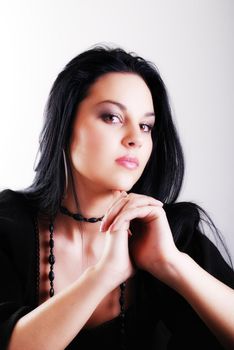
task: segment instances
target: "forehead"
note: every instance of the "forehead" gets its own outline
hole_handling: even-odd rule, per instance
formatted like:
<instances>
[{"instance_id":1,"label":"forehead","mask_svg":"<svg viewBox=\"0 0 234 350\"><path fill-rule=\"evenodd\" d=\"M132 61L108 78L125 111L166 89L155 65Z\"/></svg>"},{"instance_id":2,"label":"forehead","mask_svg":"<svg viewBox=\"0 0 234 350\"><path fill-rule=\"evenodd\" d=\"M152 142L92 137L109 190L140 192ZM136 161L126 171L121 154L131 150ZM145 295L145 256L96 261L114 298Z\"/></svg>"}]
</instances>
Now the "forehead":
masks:
<instances>
[{"instance_id":1,"label":"forehead","mask_svg":"<svg viewBox=\"0 0 234 350\"><path fill-rule=\"evenodd\" d=\"M114 99L127 106L131 109L135 109L139 108L144 112L148 112L153 111L153 103L151 93L148 87L142 78L136 74L132 73L126 73L112 72L103 75L96 80L89 88L88 96L84 99L82 103L87 104L94 104L98 103L103 100L112 100Z\"/></svg>"}]
</instances>

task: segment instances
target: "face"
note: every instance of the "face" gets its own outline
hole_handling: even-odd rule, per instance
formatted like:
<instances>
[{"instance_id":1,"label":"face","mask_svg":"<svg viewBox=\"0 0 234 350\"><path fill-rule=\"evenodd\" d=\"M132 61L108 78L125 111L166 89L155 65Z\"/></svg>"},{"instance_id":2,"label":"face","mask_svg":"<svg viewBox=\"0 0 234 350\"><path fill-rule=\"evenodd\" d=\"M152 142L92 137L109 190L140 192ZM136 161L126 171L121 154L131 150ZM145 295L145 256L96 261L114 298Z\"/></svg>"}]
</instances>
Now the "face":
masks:
<instances>
[{"instance_id":1,"label":"face","mask_svg":"<svg viewBox=\"0 0 234 350\"><path fill-rule=\"evenodd\" d=\"M130 190L140 177L149 159L152 149L152 143L151 130L155 121L154 111L152 97L149 89L143 79L136 74L128 73L118 73L108 73L100 77L91 87L89 91L89 95L80 103L77 109L69 147L71 164L72 170L77 183L82 183L87 186L92 185L101 190ZM126 157L121 160L117 160L122 157Z\"/></svg>"}]
</instances>

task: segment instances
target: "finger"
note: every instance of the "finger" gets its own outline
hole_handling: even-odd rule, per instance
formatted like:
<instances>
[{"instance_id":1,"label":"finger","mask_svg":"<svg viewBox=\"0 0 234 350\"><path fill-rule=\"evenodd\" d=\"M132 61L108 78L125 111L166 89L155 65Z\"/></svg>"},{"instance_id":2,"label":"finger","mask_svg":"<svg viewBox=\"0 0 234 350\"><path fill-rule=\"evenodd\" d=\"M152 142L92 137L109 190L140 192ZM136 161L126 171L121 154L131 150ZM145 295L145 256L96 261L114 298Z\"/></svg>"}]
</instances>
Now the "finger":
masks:
<instances>
[{"instance_id":1,"label":"finger","mask_svg":"<svg viewBox=\"0 0 234 350\"><path fill-rule=\"evenodd\" d=\"M115 190L113 191L114 199L110 206L108 210L120 199L126 196L127 196L127 192L119 190Z\"/></svg>"},{"instance_id":2,"label":"finger","mask_svg":"<svg viewBox=\"0 0 234 350\"><path fill-rule=\"evenodd\" d=\"M103 228L104 222L105 224L106 219L109 214L110 210L120 202L122 198L126 197L127 195L128 194L124 191L120 192L122 191L115 191L114 196L116 197L115 200L107 210L103 218L99 229L101 232L104 231Z\"/></svg>"},{"instance_id":3,"label":"finger","mask_svg":"<svg viewBox=\"0 0 234 350\"><path fill-rule=\"evenodd\" d=\"M119 191L118 190L119 194L118 192L116 196L115 194L115 199L111 204L106 212L104 216L103 221L105 221L107 216L109 215L109 213L112 209L114 207L120 202L121 199L122 201L122 198L125 198L129 195L124 191L121 192Z\"/></svg>"},{"instance_id":4,"label":"finger","mask_svg":"<svg viewBox=\"0 0 234 350\"><path fill-rule=\"evenodd\" d=\"M124 192L125 194L125 191L117 190L113 190L112 192L115 198L117 198L123 194Z\"/></svg>"},{"instance_id":5,"label":"finger","mask_svg":"<svg viewBox=\"0 0 234 350\"><path fill-rule=\"evenodd\" d=\"M127 199L127 194L125 195L123 195L117 199L114 203L108 210L104 216L101 223L99 231L100 230L102 232L106 231L106 223L110 214L114 209L115 207L115 211L116 215L119 213L122 208L123 205L127 202L126 197Z\"/></svg>"},{"instance_id":6,"label":"finger","mask_svg":"<svg viewBox=\"0 0 234 350\"><path fill-rule=\"evenodd\" d=\"M115 218L119 215L121 211L125 211L130 209L133 208L145 206L149 205L158 205L162 208L161 201L159 205L158 202L160 202L151 197L138 195L132 196L128 195L127 197L120 201L115 204L110 210L107 215L104 219L102 225L102 230L104 231L108 230L108 228L113 222Z\"/></svg>"},{"instance_id":7,"label":"finger","mask_svg":"<svg viewBox=\"0 0 234 350\"><path fill-rule=\"evenodd\" d=\"M123 211L118 215L110 226L108 230L112 232L112 231L116 231L122 229L128 229L130 224L130 221L137 218L143 218L145 222L150 221L153 219L156 219L161 216L164 211L161 207L157 206L149 205L151 206L147 206L132 208L127 211Z\"/></svg>"},{"instance_id":8,"label":"finger","mask_svg":"<svg viewBox=\"0 0 234 350\"><path fill-rule=\"evenodd\" d=\"M164 203L157 199L152 197L152 196L143 195L141 194L129 193L128 197L130 198L128 199L137 198L146 198L150 199L156 204L162 207L164 204Z\"/></svg>"}]
</instances>

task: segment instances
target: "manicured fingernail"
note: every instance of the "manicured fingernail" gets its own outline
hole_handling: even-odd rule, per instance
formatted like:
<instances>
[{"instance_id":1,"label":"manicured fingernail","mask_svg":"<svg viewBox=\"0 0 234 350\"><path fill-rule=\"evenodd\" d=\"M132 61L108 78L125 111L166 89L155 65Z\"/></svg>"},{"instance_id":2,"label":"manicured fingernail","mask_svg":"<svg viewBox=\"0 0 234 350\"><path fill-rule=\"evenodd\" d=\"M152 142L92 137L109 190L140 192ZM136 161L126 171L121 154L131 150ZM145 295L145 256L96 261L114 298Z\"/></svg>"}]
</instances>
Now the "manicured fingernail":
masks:
<instances>
[{"instance_id":1,"label":"manicured fingernail","mask_svg":"<svg viewBox=\"0 0 234 350\"><path fill-rule=\"evenodd\" d=\"M124 191L122 191L120 195L120 197L126 197L127 195L128 194Z\"/></svg>"},{"instance_id":2,"label":"manicured fingernail","mask_svg":"<svg viewBox=\"0 0 234 350\"><path fill-rule=\"evenodd\" d=\"M104 232L104 229L105 223L106 222L102 221L99 229L100 232Z\"/></svg>"}]
</instances>

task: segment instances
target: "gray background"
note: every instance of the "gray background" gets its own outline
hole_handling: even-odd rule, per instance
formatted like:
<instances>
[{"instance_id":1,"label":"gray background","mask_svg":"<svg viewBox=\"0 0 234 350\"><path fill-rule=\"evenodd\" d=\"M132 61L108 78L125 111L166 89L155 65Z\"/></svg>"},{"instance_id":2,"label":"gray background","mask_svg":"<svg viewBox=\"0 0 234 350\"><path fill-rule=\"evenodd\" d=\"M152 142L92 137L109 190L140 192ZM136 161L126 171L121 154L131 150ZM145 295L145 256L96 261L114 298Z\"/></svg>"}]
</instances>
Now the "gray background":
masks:
<instances>
[{"instance_id":1,"label":"gray background","mask_svg":"<svg viewBox=\"0 0 234 350\"><path fill-rule=\"evenodd\" d=\"M1 105L0 124L0 189L8 187L14 189L24 188L31 183L34 175L33 168L38 146L38 138L42 123L43 110L51 86L58 73L69 60L79 53L97 43L112 43L139 54L156 63L168 89L175 122L180 135L185 154L186 168L184 183L179 199L193 201L202 206L210 215L224 236L234 262L233 216L233 197L234 159L232 155L233 146L234 74L233 64L234 60L234 0L187 0L139 1L133 0L103 1L52 0L48 1L16 0L1 3L0 33L1 37L0 74Z\"/></svg>"}]
</instances>

